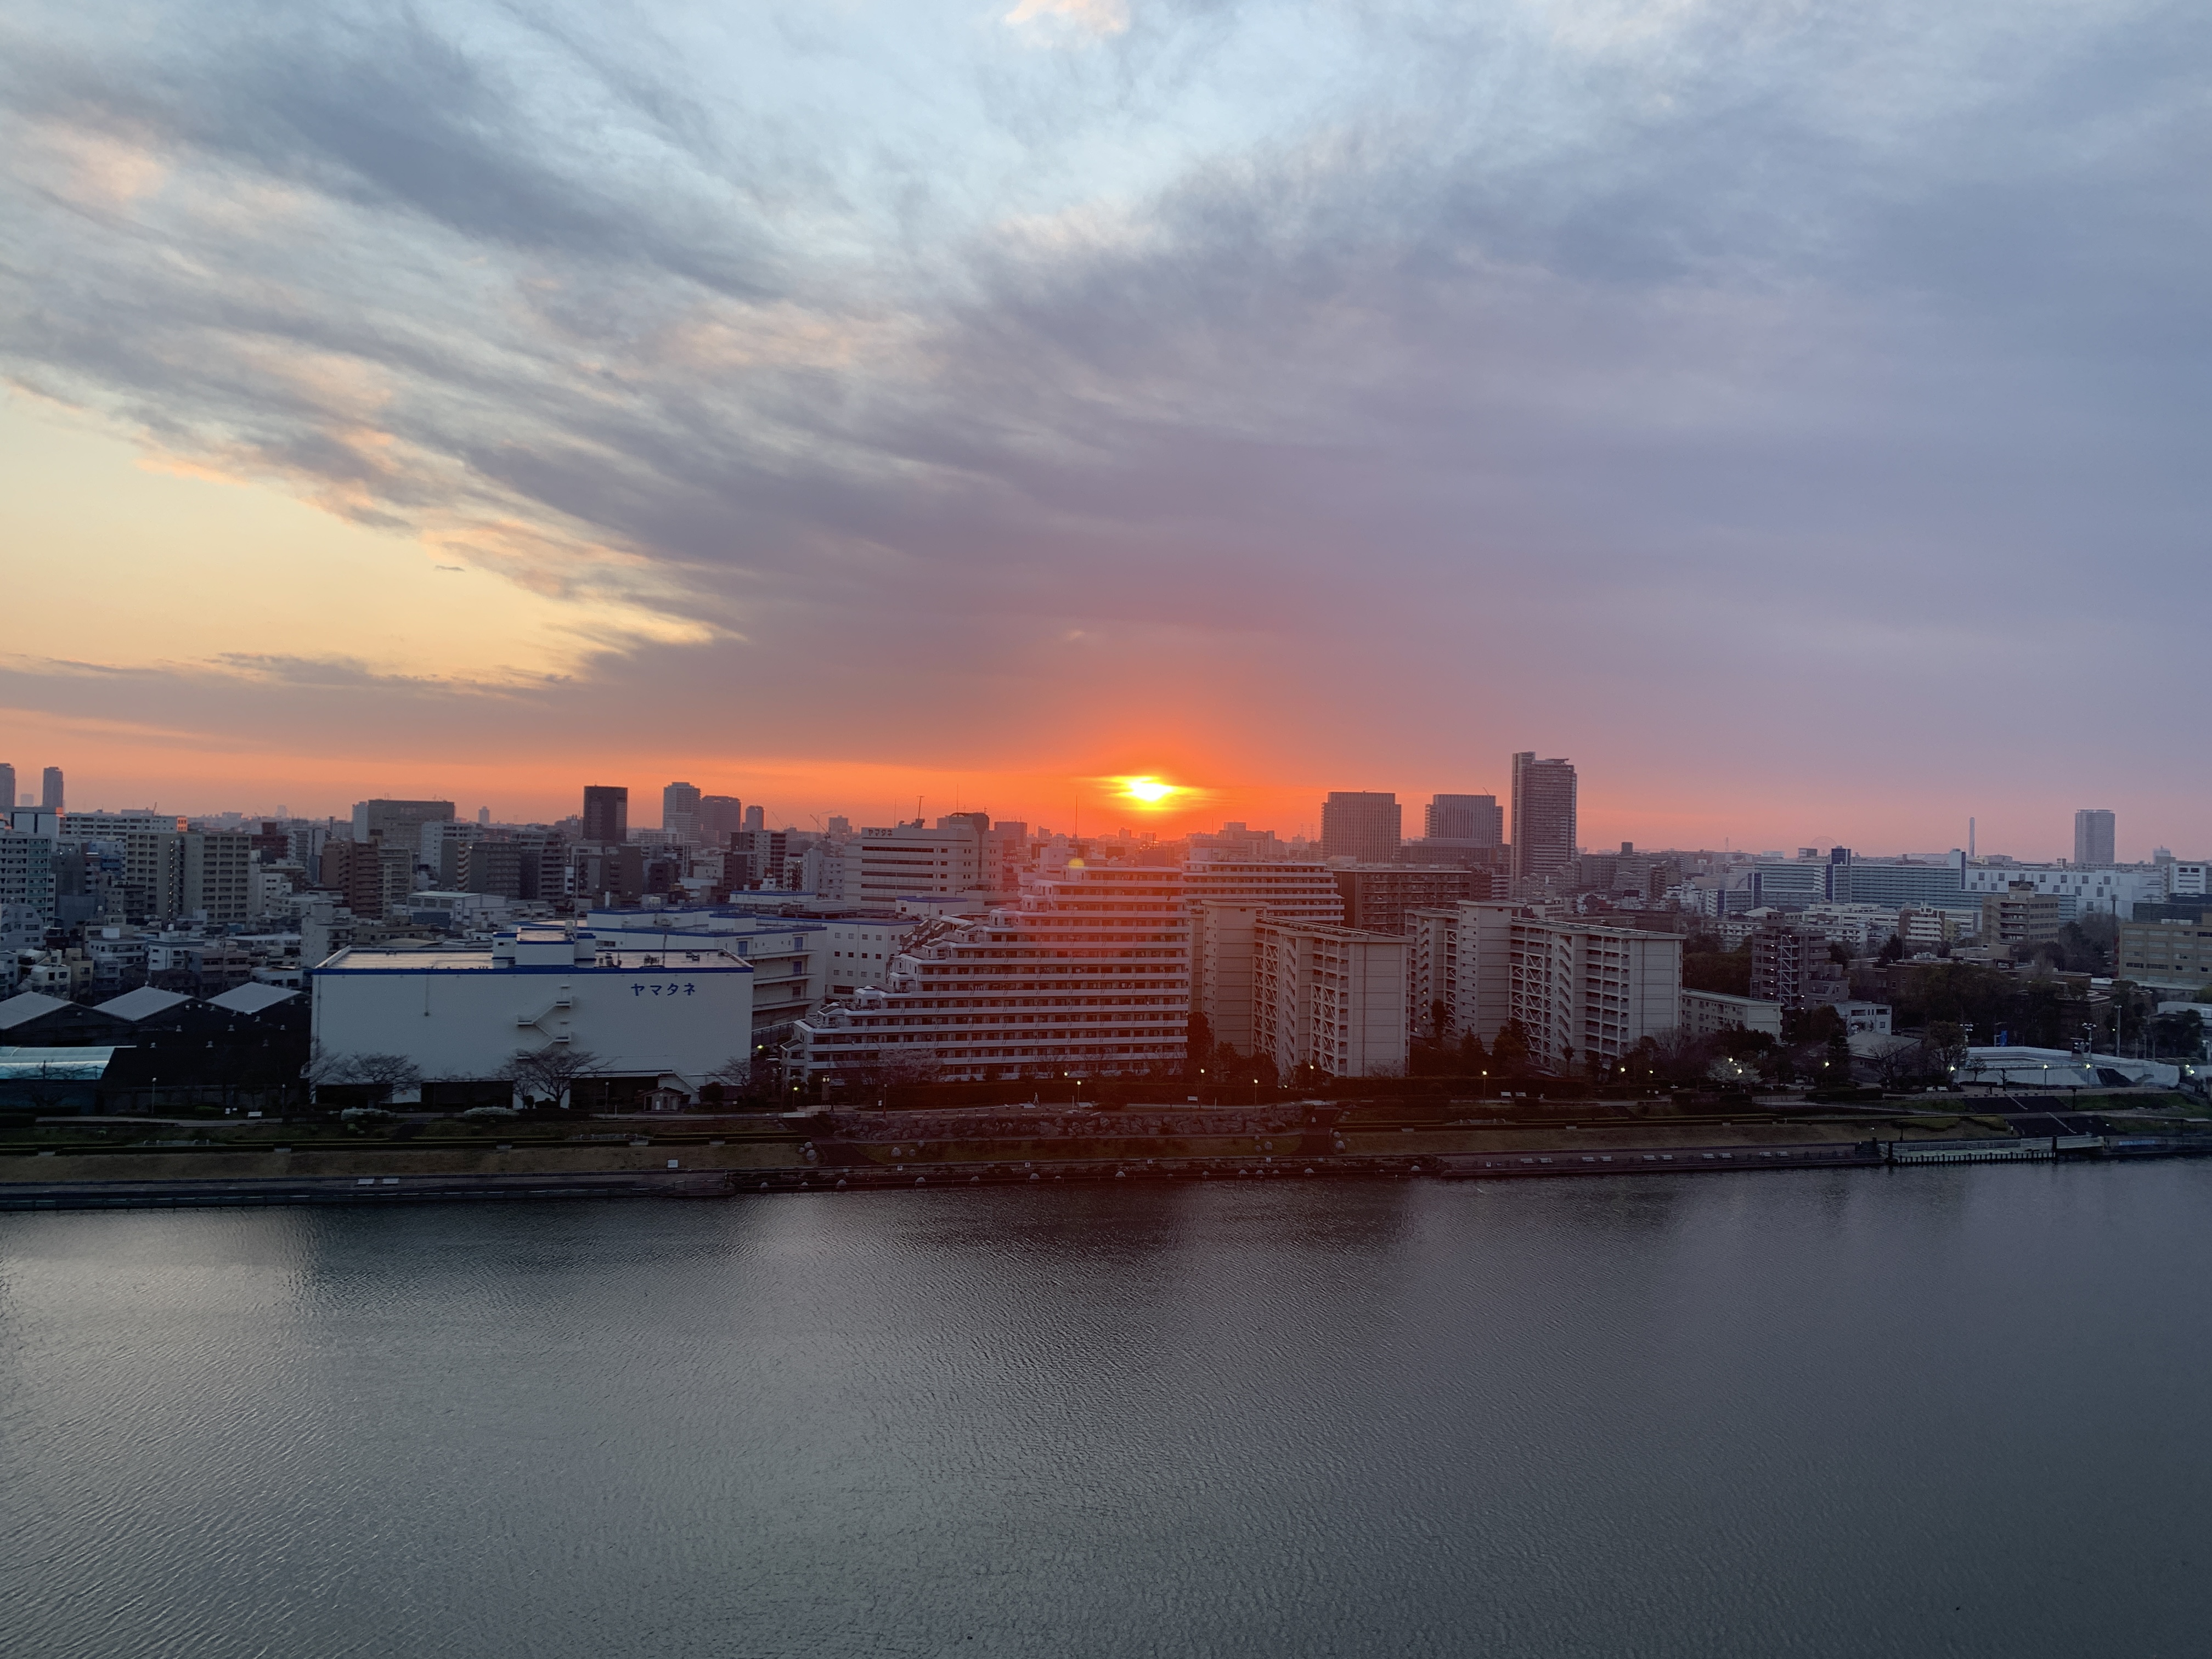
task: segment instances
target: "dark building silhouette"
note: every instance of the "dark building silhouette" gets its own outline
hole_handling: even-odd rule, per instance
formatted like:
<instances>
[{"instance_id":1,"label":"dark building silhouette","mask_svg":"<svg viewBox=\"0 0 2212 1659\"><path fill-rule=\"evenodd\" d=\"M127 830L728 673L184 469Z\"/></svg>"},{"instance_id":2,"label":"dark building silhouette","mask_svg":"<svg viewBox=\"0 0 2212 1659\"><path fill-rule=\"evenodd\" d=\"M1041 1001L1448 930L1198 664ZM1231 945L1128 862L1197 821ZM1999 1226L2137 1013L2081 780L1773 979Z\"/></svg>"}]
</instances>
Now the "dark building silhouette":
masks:
<instances>
[{"instance_id":1,"label":"dark building silhouette","mask_svg":"<svg viewBox=\"0 0 2212 1659\"><path fill-rule=\"evenodd\" d=\"M588 786L584 788L580 838L586 842L616 847L628 841L628 791L626 787Z\"/></svg>"}]
</instances>

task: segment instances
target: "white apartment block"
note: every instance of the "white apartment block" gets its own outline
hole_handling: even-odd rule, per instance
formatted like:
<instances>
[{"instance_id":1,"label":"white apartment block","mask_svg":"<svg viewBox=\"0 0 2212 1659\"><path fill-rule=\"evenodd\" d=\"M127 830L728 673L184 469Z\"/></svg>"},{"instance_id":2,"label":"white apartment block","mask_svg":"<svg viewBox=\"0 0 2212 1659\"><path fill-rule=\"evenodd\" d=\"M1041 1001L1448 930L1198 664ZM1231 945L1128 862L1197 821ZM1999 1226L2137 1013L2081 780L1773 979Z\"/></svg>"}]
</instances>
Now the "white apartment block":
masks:
<instances>
[{"instance_id":1,"label":"white apartment block","mask_svg":"<svg viewBox=\"0 0 2212 1659\"><path fill-rule=\"evenodd\" d=\"M1765 1033L1778 1041L1782 1033L1783 1006L1778 1003L1726 994L1685 988L1680 994L1680 1029L1685 1036L1698 1038L1714 1036L1735 1030Z\"/></svg>"},{"instance_id":2,"label":"white apartment block","mask_svg":"<svg viewBox=\"0 0 2212 1659\"><path fill-rule=\"evenodd\" d=\"M1271 1055L1281 1077L1308 1065L1334 1077L1402 1076L1408 1049L1407 1004L1408 942L1403 936L1376 934L1332 925L1262 915L1254 927L1254 1041L1257 1052Z\"/></svg>"},{"instance_id":3,"label":"white apartment block","mask_svg":"<svg viewBox=\"0 0 2212 1659\"><path fill-rule=\"evenodd\" d=\"M1181 871L1173 868L1116 866L1074 868L1028 878L1017 906L998 908L982 921L950 918L920 927L892 964L887 984L827 1005L799 1023L785 1054L792 1077L859 1085L880 1068L894 1067L952 1080L1017 1079L1024 1077L1160 1075L1182 1066L1190 1006L1189 958Z\"/></svg>"},{"instance_id":4,"label":"white apartment block","mask_svg":"<svg viewBox=\"0 0 2212 1659\"><path fill-rule=\"evenodd\" d=\"M1194 1012L1205 1018L1212 1042L1226 1044L1245 1057L1257 1053L1255 1033L1255 929L1266 908L1258 902L1212 898L1186 902L1190 927L1192 1002Z\"/></svg>"},{"instance_id":5,"label":"white apartment block","mask_svg":"<svg viewBox=\"0 0 2212 1659\"><path fill-rule=\"evenodd\" d=\"M244 832L205 831L190 832L181 837L178 914L216 925L244 924L257 914L252 837Z\"/></svg>"},{"instance_id":6,"label":"white apartment block","mask_svg":"<svg viewBox=\"0 0 2212 1659\"><path fill-rule=\"evenodd\" d=\"M854 917L830 919L823 927L823 970L829 996L844 996L863 988L881 987L887 981L891 968L906 940L921 924L913 915L883 917Z\"/></svg>"},{"instance_id":7,"label":"white apartment block","mask_svg":"<svg viewBox=\"0 0 2212 1659\"><path fill-rule=\"evenodd\" d=\"M1228 1043L1243 1055L1261 1052L1255 1029L1255 927L1261 917L1330 925L1341 923L1344 903L1333 873L1326 865L1225 856L1201 850L1183 868L1183 893L1191 923L1193 1007L1206 1018L1213 1041Z\"/></svg>"},{"instance_id":8,"label":"white apartment block","mask_svg":"<svg viewBox=\"0 0 2212 1659\"><path fill-rule=\"evenodd\" d=\"M1532 907L1508 902L1465 901L1452 909L1417 912L1408 985L1445 1006L1447 1038L1471 1032L1488 1045L1510 1020L1521 1023L1535 1060L1547 1066L1620 1060L1643 1039L1674 1030L1682 1020L1680 937L1597 926L1538 915ZM1425 1008L1414 1013L1426 1030L1429 1018Z\"/></svg>"},{"instance_id":9,"label":"white apartment block","mask_svg":"<svg viewBox=\"0 0 2212 1659\"><path fill-rule=\"evenodd\" d=\"M1194 853L1183 870L1184 896L1188 904L1212 899L1256 905L1274 915L1324 923L1341 923L1344 915L1343 899L1333 872L1324 864L1218 857L1202 851Z\"/></svg>"}]
</instances>

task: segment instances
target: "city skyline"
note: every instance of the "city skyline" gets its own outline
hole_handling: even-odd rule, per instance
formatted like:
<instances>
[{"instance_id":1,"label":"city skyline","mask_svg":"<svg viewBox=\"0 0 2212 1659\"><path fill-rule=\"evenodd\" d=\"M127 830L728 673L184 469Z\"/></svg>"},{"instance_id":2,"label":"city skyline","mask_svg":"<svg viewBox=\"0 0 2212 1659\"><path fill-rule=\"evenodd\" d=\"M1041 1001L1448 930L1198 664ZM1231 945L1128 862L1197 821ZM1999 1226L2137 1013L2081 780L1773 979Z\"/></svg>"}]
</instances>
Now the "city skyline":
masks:
<instances>
[{"instance_id":1,"label":"city skyline","mask_svg":"<svg viewBox=\"0 0 2212 1659\"><path fill-rule=\"evenodd\" d=\"M1495 757L1522 748L1577 757L1584 840L1951 845L1966 816L2027 854L2063 853L2039 816L2050 790L2109 805L2149 838L2186 842L2203 796L2144 709L2190 706L2203 473L2185 439L2200 423L2203 229L2191 162L2194 40L2160 9L1765 14L1749 29L1724 8L1344 13L1130 5L752 10L627 29L580 8L538 22L489 7L307 17L271 35L185 7L146 21L33 2L12 18L5 203L21 253L0 340L0 537L17 629L0 660L0 749L64 757L81 798L181 806L461 790L540 816L585 773L884 817L917 793L1054 821L1063 779L1149 773L1220 792L1220 814L1293 824L1330 788L1504 793Z\"/></svg>"}]
</instances>

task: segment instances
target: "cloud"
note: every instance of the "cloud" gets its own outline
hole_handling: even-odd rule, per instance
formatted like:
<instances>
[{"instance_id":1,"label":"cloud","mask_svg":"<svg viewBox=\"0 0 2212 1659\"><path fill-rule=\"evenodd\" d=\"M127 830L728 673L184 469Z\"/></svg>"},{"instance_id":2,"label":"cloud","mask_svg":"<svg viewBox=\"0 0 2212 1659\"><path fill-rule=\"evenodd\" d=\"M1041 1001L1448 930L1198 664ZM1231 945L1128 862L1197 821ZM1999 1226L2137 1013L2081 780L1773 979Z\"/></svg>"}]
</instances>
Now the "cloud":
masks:
<instances>
[{"instance_id":1,"label":"cloud","mask_svg":"<svg viewBox=\"0 0 2212 1659\"><path fill-rule=\"evenodd\" d=\"M1129 721L1206 726L1264 770L1384 750L1400 763L1459 765L1533 741L1660 780L1677 730L1742 702L1732 742L1794 757L1812 708L1859 709L1840 742L1869 763L1927 706L2071 729L2050 664L2154 700L2187 690L2124 629L2181 640L2166 598L2203 557L2203 490L2186 441L2204 416L2204 51L2183 7L1562 3L1274 9L1024 3L980 33L924 7L891 19L796 7L717 20L349 4L246 25L191 5L139 32L109 27L102 9L27 8L0 52L13 251L0 266L0 352L17 381L138 433L161 465L277 487L564 607L580 653L550 700L601 696L708 734L729 703L851 757L1106 744ZM1850 686L1745 697L1759 676L1815 660ZM1085 53L1027 51L1037 33L1111 42Z\"/></svg>"},{"instance_id":2,"label":"cloud","mask_svg":"<svg viewBox=\"0 0 2212 1659\"><path fill-rule=\"evenodd\" d=\"M1021 0L1002 20L1010 27L1018 28L1043 22L1059 23L1073 30L1098 37L1122 33L1130 27L1127 0Z\"/></svg>"}]
</instances>

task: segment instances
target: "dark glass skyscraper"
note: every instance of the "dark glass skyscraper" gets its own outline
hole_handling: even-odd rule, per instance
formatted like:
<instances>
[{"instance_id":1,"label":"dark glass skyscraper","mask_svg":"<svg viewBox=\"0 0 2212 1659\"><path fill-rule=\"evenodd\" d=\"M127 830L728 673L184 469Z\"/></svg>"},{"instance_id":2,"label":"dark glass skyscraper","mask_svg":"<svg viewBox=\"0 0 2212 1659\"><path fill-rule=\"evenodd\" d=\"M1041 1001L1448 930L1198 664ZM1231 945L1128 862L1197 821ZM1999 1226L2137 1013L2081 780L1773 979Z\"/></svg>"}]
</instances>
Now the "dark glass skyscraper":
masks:
<instances>
[{"instance_id":1,"label":"dark glass skyscraper","mask_svg":"<svg viewBox=\"0 0 2212 1659\"><path fill-rule=\"evenodd\" d=\"M608 845L620 845L628 840L628 791L626 787L586 786L584 790L580 833L585 842Z\"/></svg>"}]
</instances>

